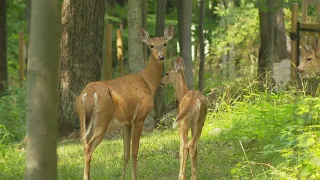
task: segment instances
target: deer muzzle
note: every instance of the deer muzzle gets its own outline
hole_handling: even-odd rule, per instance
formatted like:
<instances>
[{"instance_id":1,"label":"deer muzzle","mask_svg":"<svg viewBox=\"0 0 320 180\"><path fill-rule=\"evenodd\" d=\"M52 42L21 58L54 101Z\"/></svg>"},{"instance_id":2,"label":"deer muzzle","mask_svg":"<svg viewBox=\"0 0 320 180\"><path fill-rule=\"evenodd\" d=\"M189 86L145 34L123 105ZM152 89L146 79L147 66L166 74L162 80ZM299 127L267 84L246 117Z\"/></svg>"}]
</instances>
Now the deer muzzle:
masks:
<instances>
[{"instance_id":1,"label":"deer muzzle","mask_svg":"<svg viewBox=\"0 0 320 180\"><path fill-rule=\"evenodd\" d=\"M164 60L165 58L166 57L162 54L159 54L158 57L159 60Z\"/></svg>"}]
</instances>

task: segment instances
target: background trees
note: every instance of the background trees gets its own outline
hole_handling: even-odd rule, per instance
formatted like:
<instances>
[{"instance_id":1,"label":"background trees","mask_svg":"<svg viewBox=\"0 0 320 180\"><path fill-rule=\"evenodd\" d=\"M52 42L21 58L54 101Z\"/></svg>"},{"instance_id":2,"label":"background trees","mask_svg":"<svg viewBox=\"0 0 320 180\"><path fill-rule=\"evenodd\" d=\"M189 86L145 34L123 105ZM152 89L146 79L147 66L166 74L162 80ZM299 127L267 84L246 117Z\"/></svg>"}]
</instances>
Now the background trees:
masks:
<instances>
[{"instance_id":1,"label":"background trees","mask_svg":"<svg viewBox=\"0 0 320 180\"><path fill-rule=\"evenodd\" d=\"M267 10L262 10L263 7L259 8L260 28L260 36L261 44L259 52L259 60L258 73L260 77L260 81L265 82L267 76L271 77L270 73L272 70L272 66L274 62L278 62L284 59L288 58L288 54L286 46L286 40L284 24L284 14L282 8L279 8L280 1L271 0L267 0ZM269 75L266 74L269 73Z\"/></svg>"},{"instance_id":2,"label":"background trees","mask_svg":"<svg viewBox=\"0 0 320 180\"><path fill-rule=\"evenodd\" d=\"M3 93L6 89L7 84L8 86L8 77L7 72L8 74L7 67L7 56L6 58L7 51L6 53L7 47L7 32L6 13L6 0L1 0L0 3L0 93Z\"/></svg>"},{"instance_id":3,"label":"background trees","mask_svg":"<svg viewBox=\"0 0 320 180\"><path fill-rule=\"evenodd\" d=\"M178 32L179 39L180 55L184 58L185 68L186 68L185 73L187 84L189 89L193 89L193 66L192 62L191 43L191 32L192 12L192 0L177 0L177 4L178 22L178 28L179 34Z\"/></svg>"},{"instance_id":4,"label":"background trees","mask_svg":"<svg viewBox=\"0 0 320 180\"><path fill-rule=\"evenodd\" d=\"M130 72L136 72L140 70L144 67L144 62L143 45L141 41L139 40L137 30L138 29L142 27L142 16L143 0L129 0L128 3L128 60L129 64Z\"/></svg>"}]
</instances>

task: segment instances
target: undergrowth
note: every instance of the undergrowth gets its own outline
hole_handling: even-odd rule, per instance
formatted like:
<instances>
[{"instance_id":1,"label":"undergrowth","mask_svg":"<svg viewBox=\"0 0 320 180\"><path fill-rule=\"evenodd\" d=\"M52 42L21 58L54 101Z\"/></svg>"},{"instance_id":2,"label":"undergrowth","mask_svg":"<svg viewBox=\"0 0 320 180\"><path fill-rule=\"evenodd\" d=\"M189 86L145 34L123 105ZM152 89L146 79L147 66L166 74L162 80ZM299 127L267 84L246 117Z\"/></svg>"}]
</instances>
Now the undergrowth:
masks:
<instances>
[{"instance_id":1,"label":"undergrowth","mask_svg":"<svg viewBox=\"0 0 320 180\"><path fill-rule=\"evenodd\" d=\"M262 92L256 91L253 85L239 91L237 96L227 95L228 91L224 91L217 103L216 111L210 114L209 123L224 128L219 136L219 139L236 144L241 148L242 154L241 160L230 170L232 177L238 179L320 179L320 171L319 126L320 98L308 96L301 92L291 91L274 93L270 92Z\"/></svg>"},{"instance_id":2,"label":"undergrowth","mask_svg":"<svg viewBox=\"0 0 320 180\"><path fill-rule=\"evenodd\" d=\"M8 89L8 91L0 96L0 138L3 138L2 144L8 144L11 142L18 141L22 139L25 134L25 129L26 125L25 120L25 90L22 88L13 86Z\"/></svg>"}]
</instances>

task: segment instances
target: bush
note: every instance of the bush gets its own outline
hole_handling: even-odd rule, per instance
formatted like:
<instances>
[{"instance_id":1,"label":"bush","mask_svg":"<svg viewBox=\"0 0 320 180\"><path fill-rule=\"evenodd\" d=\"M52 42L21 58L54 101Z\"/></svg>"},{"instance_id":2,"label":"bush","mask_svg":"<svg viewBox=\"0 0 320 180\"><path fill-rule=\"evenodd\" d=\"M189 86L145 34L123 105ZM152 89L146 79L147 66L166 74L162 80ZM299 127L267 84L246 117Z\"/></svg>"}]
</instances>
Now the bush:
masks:
<instances>
[{"instance_id":1,"label":"bush","mask_svg":"<svg viewBox=\"0 0 320 180\"><path fill-rule=\"evenodd\" d=\"M25 91L23 88L15 87L10 87L7 92L0 97L0 127L2 127L0 133L0 137L3 137L6 133L12 134L6 138L2 143L9 143L9 142L21 140L25 134L25 129L26 125L25 120Z\"/></svg>"},{"instance_id":2,"label":"bush","mask_svg":"<svg viewBox=\"0 0 320 180\"><path fill-rule=\"evenodd\" d=\"M219 136L219 139L231 142L234 146L238 146L242 155L238 162L231 171L232 177L237 178L250 177L250 179L295 179L298 177L304 179L316 179L320 177L320 146L319 142L320 138L319 126L320 98L305 96L296 92L290 92L274 93L260 92L254 88L244 88L238 96L234 97L232 101L228 100L226 96L219 96L224 98L220 99L217 103L216 111L209 115L211 123L215 123L216 127L220 122L225 129Z\"/></svg>"}]
</instances>

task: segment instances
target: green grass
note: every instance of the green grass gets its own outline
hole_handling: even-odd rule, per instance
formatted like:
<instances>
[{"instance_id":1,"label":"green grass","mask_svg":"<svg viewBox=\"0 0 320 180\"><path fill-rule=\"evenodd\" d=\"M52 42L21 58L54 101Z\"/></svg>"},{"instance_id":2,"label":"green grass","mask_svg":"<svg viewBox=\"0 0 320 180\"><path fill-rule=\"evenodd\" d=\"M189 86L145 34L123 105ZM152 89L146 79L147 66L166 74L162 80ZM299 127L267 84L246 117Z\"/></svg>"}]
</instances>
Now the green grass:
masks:
<instances>
[{"instance_id":1,"label":"green grass","mask_svg":"<svg viewBox=\"0 0 320 180\"><path fill-rule=\"evenodd\" d=\"M179 142L177 130L164 130L151 133L146 133L142 136L138 158L138 179L161 179L165 180L172 179L177 179L179 168ZM231 179L230 171L233 165L238 162L237 158L237 154L241 156L240 147L235 147L227 142L224 142L217 139L216 136L209 133L213 127L212 125L207 125L199 141L198 148L198 179ZM123 161L123 147L122 138L114 140L109 140L105 139L94 152L91 167L91 175L92 179L120 179L122 171ZM84 158L83 153L83 148L80 140L59 143L58 150L58 173L59 179L67 180L70 179L81 179L83 175ZM5 167L5 169L0 171L0 179L4 180L23 179L25 166L25 151L19 152L13 146L9 146L3 160L0 160L0 167ZM127 173L127 179L131 179L131 160L130 160ZM190 164L190 160L188 160L187 177L191 177Z\"/></svg>"}]
</instances>

